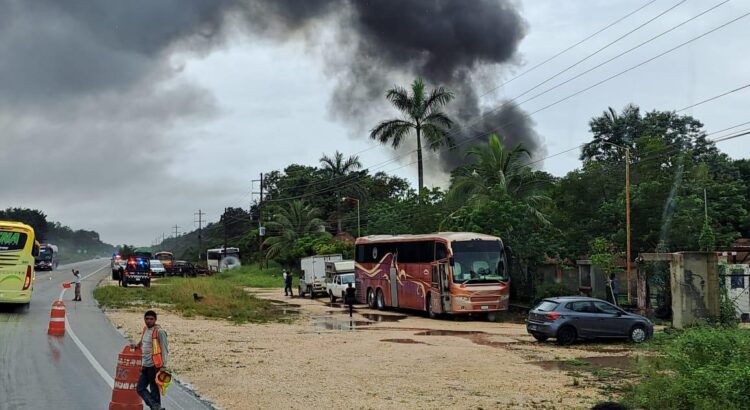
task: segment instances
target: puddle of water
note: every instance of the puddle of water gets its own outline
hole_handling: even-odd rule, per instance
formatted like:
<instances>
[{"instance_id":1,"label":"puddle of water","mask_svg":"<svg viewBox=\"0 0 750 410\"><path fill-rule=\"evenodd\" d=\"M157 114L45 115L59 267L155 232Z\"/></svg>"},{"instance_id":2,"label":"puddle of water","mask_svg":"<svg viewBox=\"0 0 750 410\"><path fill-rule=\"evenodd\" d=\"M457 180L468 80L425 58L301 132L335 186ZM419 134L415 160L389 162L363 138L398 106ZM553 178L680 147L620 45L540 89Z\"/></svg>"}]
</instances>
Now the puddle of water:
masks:
<instances>
[{"instance_id":1,"label":"puddle of water","mask_svg":"<svg viewBox=\"0 0 750 410\"><path fill-rule=\"evenodd\" d=\"M313 321L313 324L317 327L327 330L339 330L343 331L356 330L361 327L368 326L374 323L373 322L365 321L348 321L334 320L336 319L325 317L327 318L320 318Z\"/></svg>"},{"instance_id":2,"label":"puddle of water","mask_svg":"<svg viewBox=\"0 0 750 410\"><path fill-rule=\"evenodd\" d=\"M479 331L465 331L443 330L427 330L422 332L416 333L415 336L458 336L460 337L465 336L485 334L485 332Z\"/></svg>"},{"instance_id":3,"label":"puddle of water","mask_svg":"<svg viewBox=\"0 0 750 410\"><path fill-rule=\"evenodd\" d=\"M415 339L395 338L397 339L383 339L379 341L384 342L397 343L406 344L426 344L427 346L427 343L419 341L413 340Z\"/></svg>"},{"instance_id":4,"label":"puddle of water","mask_svg":"<svg viewBox=\"0 0 750 410\"><path fill-rule=\"evenodd\" d=\"M368 313L364 313L360 315L371 321L378 322L396 322L404 319L408 316L404 315L388 315Z\"/></svg>"},{"instance_id":5,"label":"puddle of water","mask_svg":"<svg viewBox=\"0 0 750 410\"><path fill-rule=\"evenodd\" d=\"M608 368L622 370L633 370L634 364L638 359L625 356L604 356L602 357L589 357L579 358L572 360L567 360L537 361L528 363L536 365L545 370L554 370L567 371L582 370L603 369Z\"/></svg>"}]
</instances>

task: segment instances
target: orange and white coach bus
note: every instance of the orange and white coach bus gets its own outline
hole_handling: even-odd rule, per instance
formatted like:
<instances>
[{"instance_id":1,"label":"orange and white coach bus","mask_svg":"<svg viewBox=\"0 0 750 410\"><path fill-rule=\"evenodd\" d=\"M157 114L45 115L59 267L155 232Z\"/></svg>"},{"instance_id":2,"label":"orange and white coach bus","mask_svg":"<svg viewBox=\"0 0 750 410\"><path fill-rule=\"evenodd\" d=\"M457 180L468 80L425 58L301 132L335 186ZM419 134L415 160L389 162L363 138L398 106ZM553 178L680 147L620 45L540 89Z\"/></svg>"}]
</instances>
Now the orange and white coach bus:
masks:
<instances>
[{"instance_id":1,"label":"orange and white coach bus","mask_svg":"<svg viewBox=\"0 0 750 410\"><path fill-rule=\"evenodd\" d=\"M464 232L444 232L432 234L412 235L377 235L361 237L356 240L355 259L355 277L358 301L380 310L390 307L426 311L431 318L441 314L457 315L486 313L490 316L496 312L507 310L509 297L509 267L504 246L500 238L483 234Z\"/></svg>"}]
</instances>

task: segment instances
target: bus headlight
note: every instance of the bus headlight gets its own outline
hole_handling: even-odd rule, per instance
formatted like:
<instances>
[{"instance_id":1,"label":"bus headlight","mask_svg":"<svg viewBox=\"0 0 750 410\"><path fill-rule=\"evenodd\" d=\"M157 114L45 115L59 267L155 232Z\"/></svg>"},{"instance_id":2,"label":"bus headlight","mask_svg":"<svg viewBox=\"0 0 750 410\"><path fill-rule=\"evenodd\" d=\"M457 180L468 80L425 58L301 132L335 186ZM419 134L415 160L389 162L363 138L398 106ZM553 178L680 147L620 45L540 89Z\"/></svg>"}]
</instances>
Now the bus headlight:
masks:
<instances>
[{"instance_id":1,"label":"bus headlight","mask_svg":"<svg viewBox=\"0 0 750 410\"><path fill-rule=\"evenodd\" d=\"M468 303L470 302L470 298L465 296L456 296L455 299L459 302L464 303Z\"/></svg>"}]
</instances>

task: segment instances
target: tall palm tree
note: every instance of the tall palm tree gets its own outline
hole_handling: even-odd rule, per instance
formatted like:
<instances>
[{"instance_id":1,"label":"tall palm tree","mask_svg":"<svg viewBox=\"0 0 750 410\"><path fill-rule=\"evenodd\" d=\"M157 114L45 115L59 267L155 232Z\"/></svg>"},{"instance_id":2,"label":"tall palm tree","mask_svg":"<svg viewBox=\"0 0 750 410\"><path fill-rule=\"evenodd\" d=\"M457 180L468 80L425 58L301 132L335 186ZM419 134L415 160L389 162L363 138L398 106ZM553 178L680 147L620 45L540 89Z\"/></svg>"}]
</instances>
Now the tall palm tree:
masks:
<instances>
[{"instance_id":1,"label":"tall palm tree","mask_svg":"<svg viewBox=\"0 0 750 410\"><path fill-rule=\"evenodd\" d=\"M477 145L468 150L466 158L473 158L474 162L467 166L457 169L453 176L448 194L448 200L454 203L469 203L489 199L498 194L507 195L511 198L524 204L529 212L535 216L538 221L544 224L549 223L545 215L538 210L539 205L550 202L550 198L539 192L550 185L551 181L542 175L533 172L528 165L528 161L531 157L530 152L520 143L509 150L504 147L497 135L492 134L486 145Z\"/></svg>"},{"instance_id":2,"label":"tall palm tree","mask_svg":"<svg viewBox=\"0 0 750 410\"><path fill-rule=\"evenodd\" d=\"M318 216L319 210L313 207L301 200L295 200L288 203L277 210L272 217L272 221L267 224L268 229L277 234L267 238L262 244L267 247L266 256L269 259L273 259L280 255L283 250L292 248L299 238L308 234L315 234L324 231L324 222Z\"/></svg>"},{"instance_id":3,"label":"tall palm tree","mask_svg":"<svg viewBox=\"0 0 750 410\"><path fill-rule=\"evenodd\" d=\"M426 92L424 83L421 78L417 78L411 85L411 94L405 89L401 87L395 87L387 91L386 98L403 114L403 118L383 121L370 131L370 137L384 144L390 143L393 148L398 148L406 135L413 130L416 135L419 191L421 192L424 186L422 150L422 137L425 138L428 148L436 150L445 143L453 148L454 144L447 131L454 123L447 115L440 111L440 108L450 102L453 98L453 93L440 86L430 92Z\"/></svg>"},{"instance_id":4,"label":"tall palm tree","mask_svg":"<svg viewBox=\"0 0 750 410\"><path fill-rule=\"evenodd\" d=\"M335 190L336 202L336 211L337 233L342 233L341 205L342 193L358 192L358 184L346 184L347 181L345 177L353 172L360 170L362 166L358 156L354 155L344 159L344 155L337 150L331 158L324 154L320 159L321 166L324 172L335 186L340 187Z\"/></svg>"}]
</instances>

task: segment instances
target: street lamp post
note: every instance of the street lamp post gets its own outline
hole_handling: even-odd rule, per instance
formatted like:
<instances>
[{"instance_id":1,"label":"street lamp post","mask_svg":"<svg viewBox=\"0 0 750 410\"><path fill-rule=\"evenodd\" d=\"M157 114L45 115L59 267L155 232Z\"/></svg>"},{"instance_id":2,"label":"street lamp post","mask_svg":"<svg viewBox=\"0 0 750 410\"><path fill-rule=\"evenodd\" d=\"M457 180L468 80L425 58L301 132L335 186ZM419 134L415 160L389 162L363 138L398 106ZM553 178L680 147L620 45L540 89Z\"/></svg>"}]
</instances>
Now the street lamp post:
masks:
<instances>
[{"instance_id":1,"label":"street lamp post","mask_svg":"<svg viewBox=\"0 0 750 410\"><path fill-rule=\"evenodd\" d=\"M630 304L632 299L631 294L631 229L630 206L630 174L629 170L630 156L630 148L621 146L610 142L603 142L604 144L608 144L621 149L625 150L625 178L626 214L626 269L627 293L628 303Z\"/></svg>"},{"instance_id":2,"label":"street lamp post","mask_svg":"<svg viewBox=\"0 0 750 410\"><path fill-rule=\"evenodd\" d=\"M341 199L342 201L351 200L356 201L357 205L357 217L358 233L357 237L361 237L360 220L360 203L359 199L348 197L342 197Z\"/></svg>"}]
</instances>

